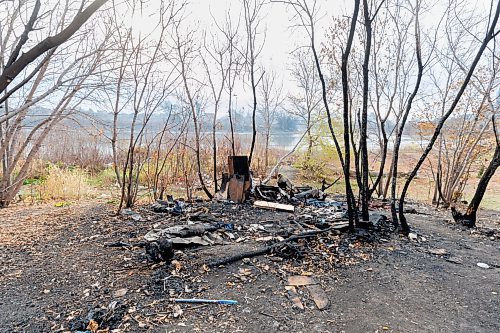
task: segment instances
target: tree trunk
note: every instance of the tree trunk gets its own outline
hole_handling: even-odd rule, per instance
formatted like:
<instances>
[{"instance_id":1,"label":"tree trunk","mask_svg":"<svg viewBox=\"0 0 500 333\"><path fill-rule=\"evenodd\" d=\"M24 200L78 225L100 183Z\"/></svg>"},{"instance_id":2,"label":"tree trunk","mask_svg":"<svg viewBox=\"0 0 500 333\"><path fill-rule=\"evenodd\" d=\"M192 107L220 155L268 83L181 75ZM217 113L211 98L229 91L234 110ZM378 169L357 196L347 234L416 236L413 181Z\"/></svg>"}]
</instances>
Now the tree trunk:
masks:
<instances>
[{"instance_id":1,"label":"tree trunk","mask_svg":"<svg viewBox=\"0 0 500 333\"><path fill-rule=\"evenodd\" d=\"M234 133L234 129L232 115L232 89L230 89L229 92L229 103L228 114L230 126L231 135L231 139L232 155L234 156L236 155L235 146Z\"/></svg>"},{"instance_id":2,"label":"tree trunk","mask_svg":"<svg viewBox=\"0 0 500 333\"><path fill-rule=\"evenodd\" d=\"M267 169L269 165L269 157L268 153L269 147L270 134L268 130L266 134L265 151L265 172L267 172Z\"/></svg>"},{"instance_id":3,"label":"tree trunk","mask_svg":"<svg viewBox=\"0 0 500 333\"><path fill-rule=\"evenodd\" d=\"M312 110L309 110L307 116L307 132L308 144L307 148L306 159L305 163L307 168L309 167L312 154L313 141L312 138L311 127L310 122L311 124L311 114Z\"/></svg>"},{"instance_id":4,"label":"tree trunk","mask_svg":"<svg viewBox=\"0 0 500 333\"><path fill-rule=\"evenodd\" d=\"M318 55L315 46L314 35L314 31L311 31L311 46L322 88L322 97L326 112L330 131L335 144L336 148L342 167L345 181L346 195L348 208L349 226L351 230L354 229L354 225L358 223L358 215L356 209L356 204L350 182L350 153L349 130L349 106L348 83L348 73L347 71L348 59L352 46L359 10L360 0L355 0L354 10L346 48L342 56L342 67L343 105L344 138L345 152L345 160L333 128L331 115L328 104L326 89L326 83L322 73Z\"/></svg>"},{"instance_id":5,"label":"tree trunk","mask_svg":"<svg viewBox=\"0 0 500 333\"><path fill-rule=\"evenodd\" d=\"M363 221L369 221L369 212L368 207L370 187L369 182L368 156L367 141L367 126L368 118L367 114L368 104L369 74L369 65L372 37L372 31L371 20L367 0L363 0L364 23L365 27L366 35L364 58L364 62L362 67L363 75L363 87L361 123L360 144L361 174L361 185L360 189L361 203L361 212Z\"/></svg>"},{"instance_id":6,"label":"tree trunk","mask_svg":"<svg viewBox=\"0 0 500 333\"><path fill-rule=\"evenodd\" d=\"M379 195L381 195L383 191L382 186L382 179L384 174L385 166L387 160L388 140L387 135L384 128L385 124L383 122L382 125L382 129L383 141L381 149L381 162L378 175L372 187L369 191L368 196L368 198L370 201L375 191L378 191L378 196ZM378 190L377 189L378 186Z\"/></svg>"},{"instance_id":7,"label":"tree trunk","mask_svg":"<svg viewBox=\"0 0 500 333\"><path fill-rule=\"evenodd\" d=\"M214 193L218 192L217 171L217 148L216 131L217 113L218 107L218 103L216 103L215 106L213 122L212 128L213 154L213 175L214 189Z\"/></svg>"},{"instance_id":8,"label":"tree trunk","mask_svg":"<svg viewBox=\"0 0 500 333\"><path fill-rule=\"evenodd\" d=\"M255 146L256 136L257 132L256 125L256 114L257 104L256 87L254 75L254 67L252 62L251 69L251 80L253 99L252 120L252 139L250 151L249 156L249 165L251 168L251 163Z\"/></svg>"},{"instance_id":9,"label":"tree trunk","mask_svg":"<svg viewBox=\"0 0 500 333\"><path fill-rule=\"evenodd\" d=\"M356 0L354 6L354 11L352 19L346 48L342 56L341 72L342 80L343 104L344 140L345 161L344 162L344 174L348 207L348 211L350 227L352 230L353 226L353 223L358 224L359 222L356 201L352 189L350 181L350 151L349 128L349 103L348 61L353 42L354 35L357 22L358 12L359 14L360 1Z\"/></svg>"}]
</instances>

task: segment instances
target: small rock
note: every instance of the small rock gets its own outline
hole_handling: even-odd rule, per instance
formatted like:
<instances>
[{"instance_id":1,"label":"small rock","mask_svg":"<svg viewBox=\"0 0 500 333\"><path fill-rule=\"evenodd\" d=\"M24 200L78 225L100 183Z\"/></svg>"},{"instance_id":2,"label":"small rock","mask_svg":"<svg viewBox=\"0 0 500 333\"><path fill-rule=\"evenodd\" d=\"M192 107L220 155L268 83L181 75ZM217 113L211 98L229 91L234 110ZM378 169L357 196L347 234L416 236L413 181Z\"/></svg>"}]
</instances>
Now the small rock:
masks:
<instances>
[{"instance_id":1,"label":"small rock","mask_svg":"<svg viewBox=\"0 0 500 333\"><path fill-rule=\"evenodd\" d=\"M417 241L418 237L419 236L415 233L409 233L408 238L413 241Z\"/></svg>"},{"instance_id":2,"label":"small rock","mask_svg":"<svg viewBox=\"0 0 500 333\"><path fill-rule=\"evenodd\" d=\"M477 266L478 266L485 269L489 269L490 267L488 264L479 262L478 264L477 262Z\"/></svg>"}]
</instances>

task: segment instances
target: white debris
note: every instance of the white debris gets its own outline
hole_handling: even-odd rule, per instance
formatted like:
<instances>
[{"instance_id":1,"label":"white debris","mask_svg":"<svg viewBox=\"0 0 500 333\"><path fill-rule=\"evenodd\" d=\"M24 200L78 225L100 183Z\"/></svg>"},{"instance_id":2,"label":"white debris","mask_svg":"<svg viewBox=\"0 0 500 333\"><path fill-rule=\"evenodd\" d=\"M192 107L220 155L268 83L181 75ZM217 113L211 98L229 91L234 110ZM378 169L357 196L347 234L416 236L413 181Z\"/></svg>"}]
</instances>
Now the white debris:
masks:
<instances>
[{"instance_id":1,"label":"white debris","mask_svg":"<svg viewBox=\"0 0 500 333\"><path fill-rule=\"evenodd\" d=\"M477 266L478 266L485 269L489 269L490 267L488 264L479 262L478 264L477 262Z\"/></svg>"}]
</instances>

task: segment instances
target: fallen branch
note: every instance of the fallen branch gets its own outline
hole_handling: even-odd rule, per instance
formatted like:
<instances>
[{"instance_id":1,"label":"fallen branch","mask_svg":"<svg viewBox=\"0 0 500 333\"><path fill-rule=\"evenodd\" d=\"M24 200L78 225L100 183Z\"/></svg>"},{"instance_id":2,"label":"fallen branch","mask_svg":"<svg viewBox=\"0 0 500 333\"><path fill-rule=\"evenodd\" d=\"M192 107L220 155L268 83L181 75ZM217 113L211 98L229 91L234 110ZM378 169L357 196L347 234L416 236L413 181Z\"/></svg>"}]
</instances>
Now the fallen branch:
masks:
<instances>
[{"instance_id":1,"label":"fallen branch","mask_svg":"<svg viewBox=\"0 0 500 333\"><path fill-rule=\"evenodd\" d=\"M148 242L141 241L143 242L128 243L120 241L111 243L106 243L105 242L104 247L144 247L146 246Z\"/></svg>"},{"instance_id":2,"label":"fallen branch","mask_svg":"<svg viewBox=\"0 0 500 333\"><path fill-rule=\"evenodd\" d=\"M300 239L309 238L338 229L338 227L332 227L322 230L317 230L309 231L293 236L268 246L262 247L258 249L241 253L216 260L211 261L206 264L210 267L215 267L228 264L237 261L241 260L245 258L250 258L272 252L275 248L281 245L299 240Z\"/></svg>"}]
</instances>

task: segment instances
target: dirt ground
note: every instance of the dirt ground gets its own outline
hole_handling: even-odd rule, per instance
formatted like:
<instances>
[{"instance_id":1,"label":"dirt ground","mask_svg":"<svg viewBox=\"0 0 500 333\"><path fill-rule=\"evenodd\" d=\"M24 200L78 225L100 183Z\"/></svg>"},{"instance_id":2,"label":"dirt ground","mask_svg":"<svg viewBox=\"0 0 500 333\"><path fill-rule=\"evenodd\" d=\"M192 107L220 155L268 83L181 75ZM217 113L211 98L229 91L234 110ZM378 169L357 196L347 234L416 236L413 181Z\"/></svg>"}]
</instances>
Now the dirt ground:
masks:
<instances>
[{"instance_id":1,"label":"dirt ground","mask_svg":"<svg viewBox=\"0 0 500 333\"><path fill-rule=\"evenodd\" d=\"M210 269L203 265L209 260L258 246L256 239L195 249L187 249L176 253L176 262L169 265L155 264L148 261L142 247L112 248L103 245L118 241L131 242L140 240L152 227L164 227L176 223L175 219L138 210L146 217L143 222L112 215L114 207L103 203L88 202L57 208L52 205L18 206L0 211L0 332L56 332L85 331L89 319L102 318L101 332L468 332L500 332L500 212L482 211L478 230L467 230L451 223L450 214L427 207L417 207L418 214L408 214L409 222L418 236L416 241L383 230L368 232L333 234L328 238L310 241L305 248L305 257L287 259L274 255L261 256ZM249 206L231 207L209 206L209 212L218 214L237 227L250 224L278 224L293 220L293 215L256 210ZM285 289L287 277L298 274L312 275L319 281L330 302L328 309L318 310L305 287L298 287L299 296L305 306L304 310L294 309ZM232 299L238 301L238 305L173 305L169 297ZM481 268L476 263L487 263L491 268ZM220 213L224 208L231 213Z\"/></svg>"}]
</instances>

